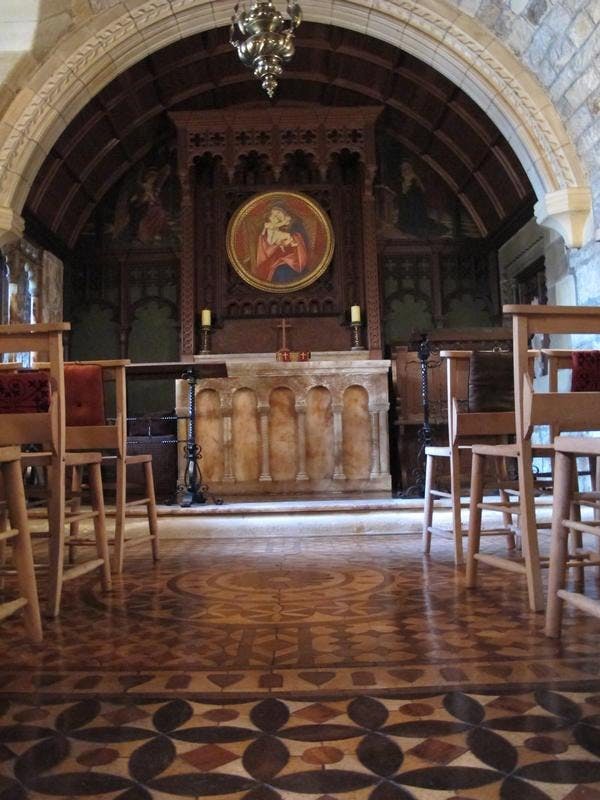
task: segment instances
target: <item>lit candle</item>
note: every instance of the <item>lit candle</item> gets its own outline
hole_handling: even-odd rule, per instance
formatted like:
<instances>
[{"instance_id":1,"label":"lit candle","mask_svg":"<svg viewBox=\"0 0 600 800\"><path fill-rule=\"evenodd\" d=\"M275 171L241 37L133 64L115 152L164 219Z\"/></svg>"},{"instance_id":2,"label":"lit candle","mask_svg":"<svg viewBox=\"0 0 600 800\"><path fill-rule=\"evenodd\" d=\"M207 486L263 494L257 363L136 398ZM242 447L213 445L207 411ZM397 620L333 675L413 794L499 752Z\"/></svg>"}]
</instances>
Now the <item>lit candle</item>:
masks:
<instances>
[{"instance_id":1,"label":"lit candle","mask_svg":"<svg viewBox=\"0 0 600 800\"><path fill-rule=\"evenodd\" d=\"M201 325L204 327L211 327L211 309L201 309Z\"/></svg>"},{"instance_id":2,"label":"lit candle","mask_svg":"<svg viewBox=\"0 0 600 800\"><path fill-rule=\"evenodd\" d=\"M351 308L351 323L360 323L361 319L361 309L359 305L352 305Z\"/></svg>"}]
</instances>

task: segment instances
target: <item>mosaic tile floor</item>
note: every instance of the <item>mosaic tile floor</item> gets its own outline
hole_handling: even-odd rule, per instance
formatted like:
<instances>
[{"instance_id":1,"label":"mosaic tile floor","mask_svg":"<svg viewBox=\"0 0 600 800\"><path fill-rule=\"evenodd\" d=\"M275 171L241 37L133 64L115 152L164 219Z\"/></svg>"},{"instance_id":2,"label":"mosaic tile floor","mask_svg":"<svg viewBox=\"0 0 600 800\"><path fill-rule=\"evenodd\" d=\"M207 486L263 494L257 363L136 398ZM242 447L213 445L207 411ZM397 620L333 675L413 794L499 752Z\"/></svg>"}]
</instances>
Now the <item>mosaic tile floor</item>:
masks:
<instances>
[{"instance_id":1,"label":"mosaic tile floor","mask_svg":"<svg viewBox=\"0 0 600 800\"><path fill-rule=\"evenodd\" d=\"M46 622L43 646L29 645L16 618L0 626L0 776L0 800L31 798L91 798L142 800L184 797L223 800L493 800L600 800L600 623L569 611L561 643L543 637L543 617L527 612L525 588L518 577L482 569L487 579L478 592L468 592L453 567L450 546L436 541L432 557L422 557L418 536L341 537L164 542L162 561L154 568L145 550L129 557L126 573L106 597L86 578L68 585L61 620ZM589 575L586 592L598 594L598 583Z\"/></svg>"}]
</instances>

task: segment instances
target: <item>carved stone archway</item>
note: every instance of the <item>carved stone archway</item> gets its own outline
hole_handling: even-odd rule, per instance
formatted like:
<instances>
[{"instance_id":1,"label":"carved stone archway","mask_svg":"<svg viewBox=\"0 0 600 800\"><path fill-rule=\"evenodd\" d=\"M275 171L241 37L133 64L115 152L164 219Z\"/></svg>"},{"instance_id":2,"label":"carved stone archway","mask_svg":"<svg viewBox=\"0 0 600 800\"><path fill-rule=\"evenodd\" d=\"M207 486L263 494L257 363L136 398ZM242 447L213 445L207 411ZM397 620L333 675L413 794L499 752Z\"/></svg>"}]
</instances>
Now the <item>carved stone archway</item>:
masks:
<instances>
[{"instance_id":1,"label":"carved stone archway","mask_svg":"<svg viewBox=\"0 0 600 800\"><path fill-rule=\"evenodd\" d=\"M536 216L539 222L559 230L568 247L579 247L592 237L591 194L583 167L552 102L529 71L481 24L442 0L389 0L374 4L349 0L311 0L303 3L305 18L354 30L391 43L440 70L471 96L496 124L512 146L529 177L537 197ZM212 28L229 24L231 0L139 0L135 2L118 2L96 17L87 20L61 41L55 51L30 77L0 121L0 245L22 235L22 221L20 213L36 173L56 139L81 108L111 80L137 61L178 39Z\"/></svg>"}]
</instances>

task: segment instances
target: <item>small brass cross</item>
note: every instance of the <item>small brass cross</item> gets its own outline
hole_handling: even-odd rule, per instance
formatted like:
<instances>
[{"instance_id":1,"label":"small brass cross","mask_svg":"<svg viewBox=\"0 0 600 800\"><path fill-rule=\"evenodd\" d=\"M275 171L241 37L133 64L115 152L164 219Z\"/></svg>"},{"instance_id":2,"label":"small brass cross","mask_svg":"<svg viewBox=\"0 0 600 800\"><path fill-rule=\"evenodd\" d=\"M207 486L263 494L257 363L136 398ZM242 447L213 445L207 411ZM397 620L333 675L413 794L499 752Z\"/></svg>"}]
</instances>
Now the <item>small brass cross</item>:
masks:
<instances>
[{"instance_id":1,"label":"small brass cross","mask_svg":"<svg viewBox=\"0 0 600 800\"><path fill-rule=\"evenodd\" d=\"M287 339L287 330L291 329L291 325L286 319L282 319L280 323L277 327L281 332L281 345L280 350L288 350Z\"/></svg>"}]
</instances>

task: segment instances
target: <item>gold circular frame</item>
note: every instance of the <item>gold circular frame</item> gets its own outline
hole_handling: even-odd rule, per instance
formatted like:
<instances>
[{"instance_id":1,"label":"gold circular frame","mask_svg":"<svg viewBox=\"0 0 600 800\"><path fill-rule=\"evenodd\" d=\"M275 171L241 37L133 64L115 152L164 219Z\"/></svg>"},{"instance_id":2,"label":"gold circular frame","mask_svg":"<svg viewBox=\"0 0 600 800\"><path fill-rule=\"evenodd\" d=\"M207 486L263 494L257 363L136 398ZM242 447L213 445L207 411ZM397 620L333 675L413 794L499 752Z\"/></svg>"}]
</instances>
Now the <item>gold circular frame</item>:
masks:
<instances>
[{"instance_id":1,"label":"gold circular frame","mask_svg":"<svg viewBox=\"0 0 600 800\"><path fill-rule=\"evenodd\" d=\"M334 236L331 221L318 203L302 193L286 191L270 191L253 196L238 208L229 221L226 237L227 256L236 271L244 281L255 288L268 292L281 293L296 291L312 284L324 273L331 261L334 245ZM284 281L273 280L280 267L287 268L286 275L297 271L299 278ZM277 226L273 220L273 212L276 208L287 214L288 222L283 224L279 215ZM266 227L270 222L273 241L267 239Z\"/></svg>"}]
</instances>

